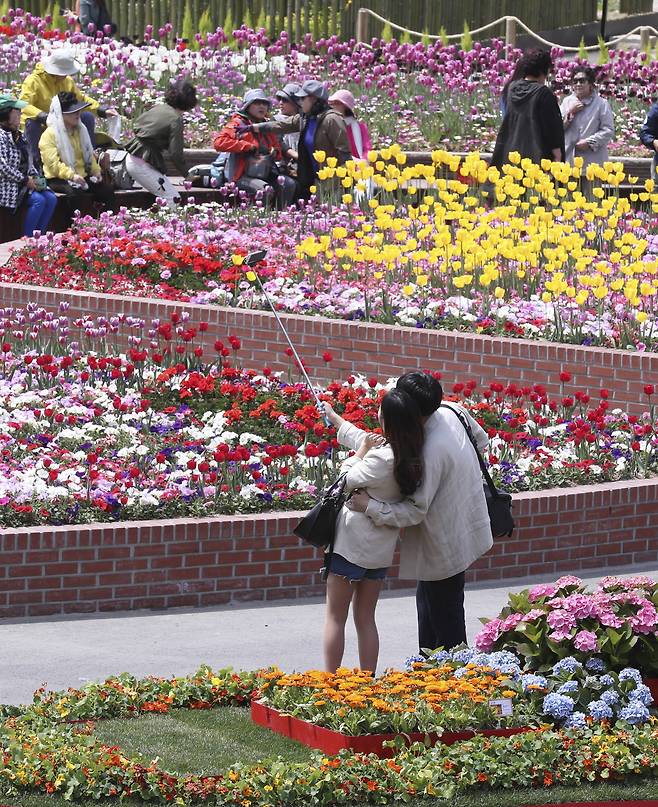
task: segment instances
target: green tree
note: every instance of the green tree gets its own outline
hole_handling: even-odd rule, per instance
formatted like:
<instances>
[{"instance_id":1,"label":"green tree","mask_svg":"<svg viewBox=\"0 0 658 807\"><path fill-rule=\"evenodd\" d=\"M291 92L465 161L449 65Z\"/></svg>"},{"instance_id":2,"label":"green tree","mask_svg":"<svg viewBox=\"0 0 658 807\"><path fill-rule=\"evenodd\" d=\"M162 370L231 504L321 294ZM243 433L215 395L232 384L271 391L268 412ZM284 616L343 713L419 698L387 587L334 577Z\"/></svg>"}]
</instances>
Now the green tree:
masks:
<instances>
[{"instance_id":1,"label":"green tree","mask_svg":"<svg viewBox=\"0 0 658 807\"><path fill-rule=\"evenodd\" d=\"M187 0L185 7L182 28L182 39L186 41L190 49L198 49L198 44L195 38L195 29L190 0Z\"/></svg>"},{"instance_id":2,"label":"green tree","mask_svg":"<svg viewBox=\"0 0 658 807\"><path fill-rule=\"evenodd\" d=\"M405 29L402 34L399 40L401 44L411 44L412 40L411 35L409 31Z\"/></svg>"},{"instance_id":3,"label":"green tree","mask_svg":"<svg viewBox=\"0 0 658 807\"><path fill-rule=\"evenodd\" d=\"M598 36L599 54L599 64L604 64L609 62L609 52L606 44L604 39L600 35Z\"/></svg>"},{"instance_id":4,"label":"green tree","mask_svg":"<svg viewBox=\"0 0 658 807\"><path fill-rule=\"evenodd\" d=\"M389 22L387 21L384 26L382 30L381 37L382 41L387 42L391 42L393 38L392 28Z\"/></svg>"},{"instance_id":5,"label":"green tree","mask_svg":"<svg viewBox=\"0 0 658 807\"><path fill-rule=\"evenodd\" d=\"M579 45L578 56L582 60L586 62L588 58L588 54L586 49L584 37L581 38Z\"/></svg>"},{"instance_id":6,"label":"green tree","mask_svg":"<svg viewBox=\"0 0 658 807\"><path fill-rule=\"evenodd\" d=\"M198 31L201 35L205 37L209 34L214 32L214 28L210 12L210 7L206 7L206 8L200 18L198 27Z\"/></svg>"},{"instance_id":7,"label":"green tree","mask_svg":"<svg viewBox=\"0 0 658 807\"><path fill-rule=\"evenodd\" d=\"M447 47L449 43L448 35L445 26L441 26L439 33L439 35L442 46Z\"/></svg>"},{"instance_id":8,"label":"green tree","mask_svg":"<svg viewBox=\"0 0 658 807\"><path fill-rule=\"evenodd\" d=\"M461 49L466 52L472 50L473 46L473 42L469 27L467 22L465 20L464 24L464 28L461 39Z\"/></svg>"}]
</instances>

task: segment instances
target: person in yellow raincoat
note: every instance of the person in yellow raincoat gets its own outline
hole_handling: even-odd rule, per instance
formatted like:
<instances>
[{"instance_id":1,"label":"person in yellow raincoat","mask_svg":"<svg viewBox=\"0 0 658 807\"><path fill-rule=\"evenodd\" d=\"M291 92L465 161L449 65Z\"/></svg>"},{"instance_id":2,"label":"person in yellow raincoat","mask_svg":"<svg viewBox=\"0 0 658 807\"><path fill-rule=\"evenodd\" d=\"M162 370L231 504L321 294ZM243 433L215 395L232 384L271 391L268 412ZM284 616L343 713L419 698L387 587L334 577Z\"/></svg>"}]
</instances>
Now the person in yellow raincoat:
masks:
<instances>
[{"instance_id":1,"label":"person in yellow raincoat","mask_svg":"<svg viewBox=\"0 0 658 807\"><path fill-rule=\"evenodd\" d=\"M79 71L79 66L76 62L72 51L67 48L61 48L52 52L42 63L38 63L33 71L24 81L21 89L20 100L27 104L22 113L22 122L25 134L33 159L39 162L39 141L46 127L46 121L53 98L62 92L74 93L78 100L88 105L88 109L81 115L81 121L89 132L92 144L95 148L95 116L110 117L119 115L116 109L103 107L95 100L89 97L78 88L73 78Z\"/></svg>"}]
</instances>

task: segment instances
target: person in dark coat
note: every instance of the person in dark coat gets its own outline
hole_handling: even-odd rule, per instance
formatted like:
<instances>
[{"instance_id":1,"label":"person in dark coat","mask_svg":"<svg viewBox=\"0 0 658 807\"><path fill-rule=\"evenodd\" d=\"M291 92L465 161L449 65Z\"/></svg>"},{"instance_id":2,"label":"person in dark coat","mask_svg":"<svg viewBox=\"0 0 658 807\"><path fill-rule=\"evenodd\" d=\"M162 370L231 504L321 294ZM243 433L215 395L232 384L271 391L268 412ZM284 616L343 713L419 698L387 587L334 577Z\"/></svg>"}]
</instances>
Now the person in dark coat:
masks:
<instances>
[{"instance_id":1,"label":"person in dark coat","mask_svg":"<svg viewBox=\"0 0 658 807\"><path fill-rule=\"evenodd\" d=\"M649 110L646 118L640 130L639 135L642 144L651 150L653 159L652 162L652 178L656 179L658 174L658 103L653 103Z\"/></svg>"},{"instance_id":2,"label":"person in dark coat","mask_svg":"<svg viewBox=\"0 0 658 807\"><path fill-rule=\"evenodd\" d=\"M544 85L553 66L550 52L538 50L524 57L524 77L509 84L506 113L498 133L491 164L498 168L509 162L509 153L516 152L538 164L543 159L563 162L565 154L564 126L558 102L551 90Z\"/></svg>"}]
</instances>

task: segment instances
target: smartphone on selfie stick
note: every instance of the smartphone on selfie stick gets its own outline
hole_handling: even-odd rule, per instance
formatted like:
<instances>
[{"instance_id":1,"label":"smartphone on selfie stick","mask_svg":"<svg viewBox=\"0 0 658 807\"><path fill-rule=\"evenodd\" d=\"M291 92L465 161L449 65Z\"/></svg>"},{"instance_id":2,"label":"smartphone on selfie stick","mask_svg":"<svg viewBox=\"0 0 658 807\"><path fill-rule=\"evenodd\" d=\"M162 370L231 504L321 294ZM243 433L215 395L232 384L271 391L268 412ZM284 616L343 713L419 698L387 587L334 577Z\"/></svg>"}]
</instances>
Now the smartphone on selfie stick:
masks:
<instances>
[{"instance_id":1,"label":"smartphone on selfie stick","mask_svg":"<svg viewBox=\"0 0 658 807\"><path fill-rule=\"evenodd\" d=\"M283 333L286 340L305 379L309 389L314 398L319 412L326 425L329 426L330 422L324 411L322 404L313 387L312 383L296 350L286 330L271 299L264 288L260 278L257 272L255 272L257 282L261 291L265 297L276 320ZM260 250L249 253L245 256L244 265L251 267L255 266L266 258L267 254L267 250Z\"/></svg>"}]
</instances>

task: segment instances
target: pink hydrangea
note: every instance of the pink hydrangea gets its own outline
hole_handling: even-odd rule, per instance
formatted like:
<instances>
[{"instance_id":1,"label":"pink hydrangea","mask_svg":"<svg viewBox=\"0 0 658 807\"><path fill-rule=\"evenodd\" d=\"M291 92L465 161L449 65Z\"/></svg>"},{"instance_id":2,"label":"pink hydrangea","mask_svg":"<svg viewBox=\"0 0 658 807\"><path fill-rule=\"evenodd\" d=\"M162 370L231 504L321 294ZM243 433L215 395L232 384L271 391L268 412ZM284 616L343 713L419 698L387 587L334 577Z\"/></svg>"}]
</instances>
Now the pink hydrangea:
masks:
<instances>
[{"instance_id":1,"label":"pink hydrangea","mask_svg":"<svg viewBox=\"0 0 658 807\"><path fill-rule=\"evenodd\" d=\"M494 619L484 625L484 626L477 635L475 639L475 645L478 650L485 652L489 651L493 647L501 632L502 620L498 619Z\"/></svg>"},{"instance_id":2,"label":"pink hydrangea","mask_svg":"<svg viewBox=\"0 0 658 807\"><path fill-rule=\"evenodd\" d=\"M553 597L558 590L558 587L554 584L540 584L531 588L529 592L529 602L535 602L540 599L546 597Z\"/></svg>"},{"instance_id":3,"label":"pink hydrangea","mask_svg":"<svg viewBox=\"0 0 658 807\"><path fill-rule=\"evenodd\" d=\"M567 575L560 578L556 581L555 585L557 589L561 589L569 587L577 587L579 588L583 586L583 581L579 578L571 575Z\"/></svg>"},{"instance_id":4,"label":"pink hydrangea","mask_svg":"<svg viewBox=\"0 0 658 807\"><path fill-rule=\"evenodd\" d=\"M510 615L502 622L501 629L504 631L510 630L516 627L520 623L524 620L524 614L519 613L515 613Z\"/></svg>"},{"instance_id":5,"label":"pink hydrangea","mask_svg":"<svg viewBox=\"0 0 658 807\"><path fill-rule=\"evenodd\" d=\"M571 634L569 631L559 631L555 631L547 636L553 641L558 643L570 638Z\"/></svg>"},{"instance_id":6,"label":"pink hydrangea","mask_svg":"<svg viewBox=\"0 0 658 807\"><path fill-rule=\"evenodd\" d=\"M598 642L596 634L591 631L585 630L581 630L575 635L573 642L574 646L579 650L585 652L593 652L598 650Z\"/></svg>"},{"instance_id":7,"label":"pink hydrangea","mask_svg":"<svg viewBox=\"0 0 658 807\"><path fill-rule=\"evenodd\" d=\"M533 609L524 616L524 621L531 622L537 619L542 618L546 616L546 612L541 609Z\"/></svg>"},{"instance_id":8,"label":"pink hydrangea","mask_svg":"<svg viewBox=\"0 0 658 807\"><path fill-rule=\"evenodd\" d=\"M547 617L547 621L550 627L554 630L570 631L576 624L576 619L571 613L561 610L556 610L549 613Z\"/></svg>"}]
</instances>

